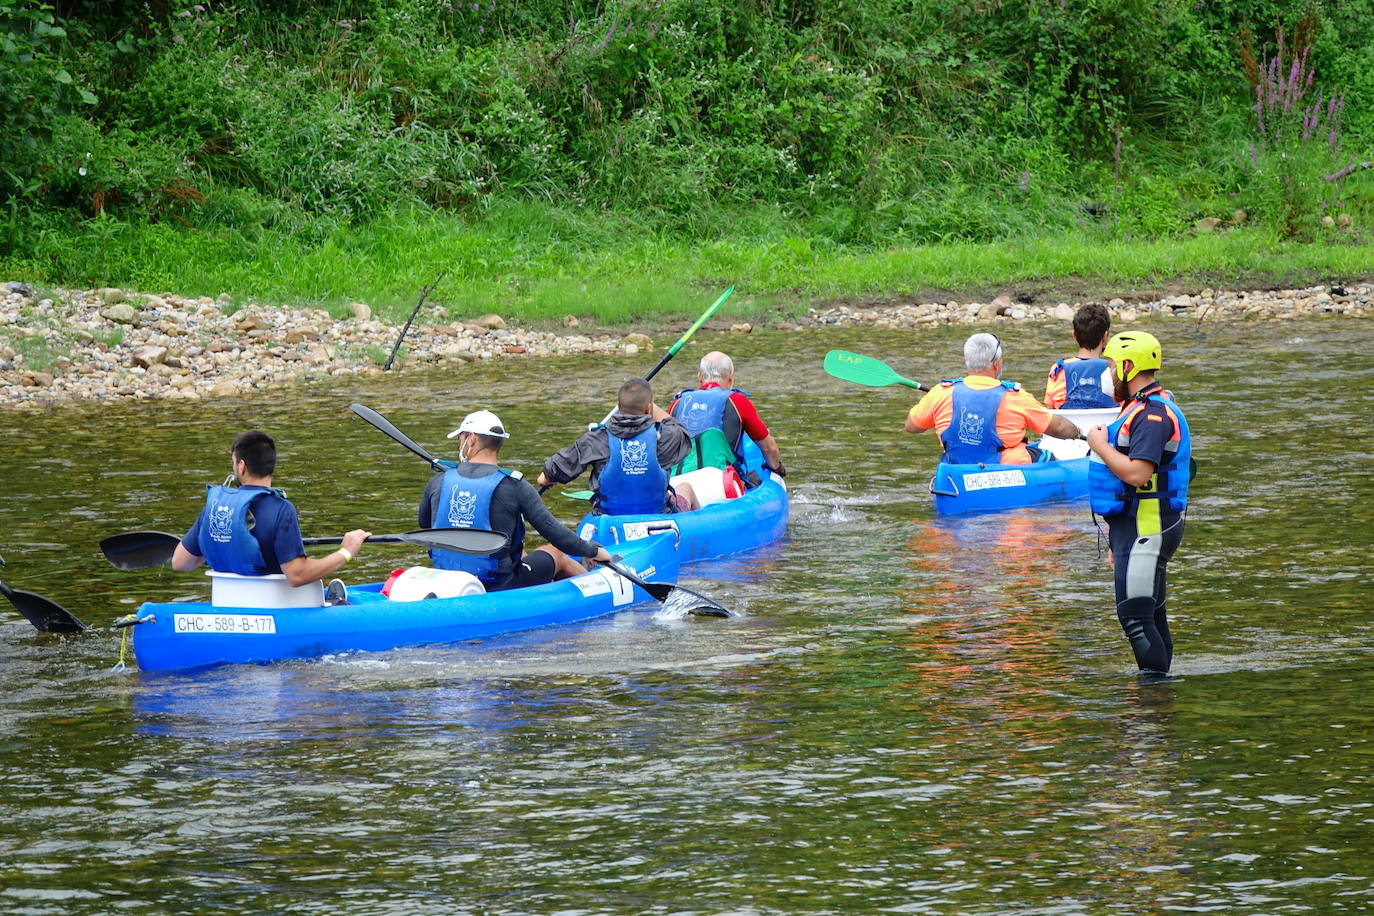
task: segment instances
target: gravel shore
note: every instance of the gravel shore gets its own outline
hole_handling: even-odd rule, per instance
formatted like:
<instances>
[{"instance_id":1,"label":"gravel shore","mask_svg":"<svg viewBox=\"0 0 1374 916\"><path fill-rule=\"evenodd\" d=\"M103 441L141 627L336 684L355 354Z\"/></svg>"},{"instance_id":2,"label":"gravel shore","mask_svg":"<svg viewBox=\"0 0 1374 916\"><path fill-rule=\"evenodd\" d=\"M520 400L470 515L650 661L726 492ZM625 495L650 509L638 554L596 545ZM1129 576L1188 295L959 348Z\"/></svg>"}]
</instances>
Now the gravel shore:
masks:
<instances>
[{"instance_id":1,"label":"gravel shore","mask_svg":"<svg viewBox=\"0 0 1374 916\"><path fill-rule=\"evenodd\" d=\"M46 290L39 296L26 283L6 283L0 307L0 406L39 407L72 400L190 400L239 396L325 377L378 376L401 328L376 320L367 304L352 303L343 319L321 309L233 304L227 296L192 298L114 289ZM438 313L422 314L406 335L402 369L484 360L586 353L635 353L653 350L655 342L643 333L578 333L576 318L566 317L564 333L512 327L499 315L486 315L472 322L425 324ZM1286 320L1321 314L1368 315L1374 312L1374 285L1360 284L1288 290L1236 292L1210 290L1145 302L1109 301L1115 325L1144 318ZM1001 295L989 302L908 302L847 303L814 308L805 316L773 325L782 330L826 326L866 326L919 329L946 324L989 324L1020 321L1069 322L1078 303L1028 304ZM721 325L740 334L751 331L749 323Z\"/></svg>"}]
</instances>

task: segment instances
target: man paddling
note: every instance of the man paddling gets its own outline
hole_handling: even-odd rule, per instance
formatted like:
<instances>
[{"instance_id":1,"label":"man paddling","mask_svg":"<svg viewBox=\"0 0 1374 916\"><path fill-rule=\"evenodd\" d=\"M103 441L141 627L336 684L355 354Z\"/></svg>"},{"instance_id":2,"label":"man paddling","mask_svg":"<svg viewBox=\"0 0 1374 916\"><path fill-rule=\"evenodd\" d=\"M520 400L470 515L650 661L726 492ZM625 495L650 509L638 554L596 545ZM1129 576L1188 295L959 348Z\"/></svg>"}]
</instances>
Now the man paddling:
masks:
<instances>
[{"instance_id":1,"label":"man paddling","mask_svg":"<svg viewBox=\"0 0 1374 916\"><path fill-rule=\"evenodd\" d=\"M1086 435L1090 446L1089 491L1092 510L1107 519L1113 567L1117 615L1143 676L1161 676L1170 670L1174 646L1167 621L1165 570L1182 539L1191 470L1191 437L1183 414L1157 381L1154 372L1162 366L1161 347L1155 336L1141 332L1119 333L1108 342L1103 354L1113 365L1117 397L1126 405L1112 424L1094 426Z\"/></svg>"},{"instance_id":2,"label":"man paddling","mask_svg":"<svg viewBox=\"0 0 1374 916\"><path fill-rule=\"evenodd\" d=\"M297 587L331 576L361 551L362 544L372 533L358 528L345 534L340 548L321 558L306 557L296 509L281 491L271 487L276 458L275 441L263 431L251 430L240 434L231 446L232 483L207 488L206 505L173 553L172 567L179 571L191 571L205 562L215 571L251 576L284 574L289 585Z\"/></svg>"},{"instance_id":3,"label":"man paddling","mask_svg":"<svg viewBox=\"0 0 1374 916\"><path fill-rule=\"evenodd\" d=\"M745 434L759 446L768 466L780 476L785 476L779 449L768 428L761 419L748 394L734 387L734 365L730 356L714 350L701 358L698 369L698 387L681 391L670 404L669 413L682 422L693 438L693 444L698 453L697 467L739 465L743 457L741 447ZM725 448L712 449L710 439L723 440ZM711 434L712 430L719 431L719 438Z\"/></svg>"},{"instance_id":4,"label":"man paddling","mask_svg":"<svg viewBox=\"0 0 1374 916\"><path fill-rule=\"evenodd\" d=\"M1044 403L1050 409L1075 409L1108 408L1117 406L1111 370L1102 353L1108 338L1111 320L1110 314L1104 306L1096 303L1083 304L1075 313L1072 324L1074 337L1079 346L1077 356L1059 359L1048 373Z\"/></svg>"},{"instance_id":5,"label":"man paddling","mask_svg":"<svg viewBox=\"0 0 1374 916\"><path fill-rule=\"evenodd\" d=\"M448 435L459 440L459 466L434 475L426 485L417 516L420 528L484 528L508 535L507 546L493 555L475 556L436 550L429 552L437 569L463 570L478 577L489 592L541 584L587 571L573 556L587 557L596 562L610 562L610 554L598 544L575 536L549 512L532 486L517 473L499 467L499 452L510 435L492 411L480 410L466 415L459 427ZM550 543L525 553L525 521Z\"/></svg>"},{"instance_id":6,"label":"man paddling","mask_svg":"<svg viewBox=\"0 0 1374 916\"><path fill-rule=\"evenodd\" d=\"M1049 459L1049 454L1027 444L1026 431L1075 440L1081 435L1075 424L1053 413L1014 383L1000 380L1003 369L1003 350L1000 340L993 334L981 332L972 335L965 341L964 354L968 374L961 379L943 381L924 396L910 411L905 422L905 432L917 434L935 428L944 449L942 461L958 464L984 463L989 464L1022 465Z\"/></svg>"},{"instance_id":7,"label":"man paddling","mask_svg":"<svg viewBox=\"0 0 1374 916\"><path fill-rule=\"evenodd\" d=\"M700 508L690 485L682 484L675 490L669 486L669 468L681 461L690 448L691 438L685 426L655 404L651 385L643 379L629 379L619 389L616 408L605 424L593 428L546 460L537 482L542 486L569 482L589 469L595 510L602 514L630 515L688 511Z\"/></svg>"}]
</instances>

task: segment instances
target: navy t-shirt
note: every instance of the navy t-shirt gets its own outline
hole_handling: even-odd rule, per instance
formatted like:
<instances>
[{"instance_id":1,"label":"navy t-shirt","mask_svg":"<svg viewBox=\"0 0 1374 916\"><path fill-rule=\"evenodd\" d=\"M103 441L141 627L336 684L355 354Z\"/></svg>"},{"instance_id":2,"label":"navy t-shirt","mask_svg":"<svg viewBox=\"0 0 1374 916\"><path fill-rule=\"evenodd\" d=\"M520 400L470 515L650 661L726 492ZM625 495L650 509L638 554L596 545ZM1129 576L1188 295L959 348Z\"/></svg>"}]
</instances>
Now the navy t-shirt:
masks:
<instances>
[{"instance_id":1,"label":"navy t-shirt","mask_svg":"<svg viewBox=\"0 0 1374 916\"><path fill-rule=\"evenodd\" d=\"M260 574L267 575L281 572L281 563L306 555L296 510L290 501L273 493L254 502L249 515L252 535L259 543L264 561ZM199 540L204 514L203 510L182 540L182 544L193 556L202 556ZM259 487L244 487L245 490L266 489Z\"/></svg>"}]
</instances>

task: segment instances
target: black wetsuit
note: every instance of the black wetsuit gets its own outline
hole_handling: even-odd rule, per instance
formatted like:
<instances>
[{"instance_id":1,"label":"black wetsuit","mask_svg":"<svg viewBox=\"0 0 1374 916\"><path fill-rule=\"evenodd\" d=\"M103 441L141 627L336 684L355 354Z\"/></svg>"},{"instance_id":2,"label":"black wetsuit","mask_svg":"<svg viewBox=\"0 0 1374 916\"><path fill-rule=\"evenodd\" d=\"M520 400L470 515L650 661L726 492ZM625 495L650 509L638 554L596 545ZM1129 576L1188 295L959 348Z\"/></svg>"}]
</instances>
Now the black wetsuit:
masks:
<instances>
[{"instance_id":1,"label":"black wetsuit","mask_svg":"<svg viewBox=\"0 0 1374 916\"><path fill-rule=\"evenodd\" d=\"M1106 517L1113 560L1117 617L1132 648L1138 665L1143 672L1168 673L1172 662L1173 643L1167 619L1166 600L1166 567L1181 542L1184 530L1184 513L1170 508L1166 499L1138 499L1124 512ZM1129 444L1117 446L1131 458L1150 461L1157 469L1167 461L1166 452L1176 445L1176 425L1163 406L1148 402L1121 433ZM1142 395L1162 393L1157 382L1142 391Z\"/></svg>"},{"instance_id":2,"label":"black wetsuit","mask_svg":"<svg viewBox=\"0 0 1374 916\"><path fill-rule=\"evenodd\" d=\"M493 591L551 581L554 568L532 553L533 562L523 562L522 557L526 521L552 545L571 557L594 557L600 548L599 544L579 538L552 515L529 482L509 476L498 484L492 493L488 514L491 529L509 536L509 545L500 557L497 575L488 590ZM440 473L433 476L427 484L419 506L418 523L421 528L431 528L437 509L444 475ZM498 472L495 465L466 462L458 466L458 474L468 477L478 477Z\"/></svg>"}]
</instances>

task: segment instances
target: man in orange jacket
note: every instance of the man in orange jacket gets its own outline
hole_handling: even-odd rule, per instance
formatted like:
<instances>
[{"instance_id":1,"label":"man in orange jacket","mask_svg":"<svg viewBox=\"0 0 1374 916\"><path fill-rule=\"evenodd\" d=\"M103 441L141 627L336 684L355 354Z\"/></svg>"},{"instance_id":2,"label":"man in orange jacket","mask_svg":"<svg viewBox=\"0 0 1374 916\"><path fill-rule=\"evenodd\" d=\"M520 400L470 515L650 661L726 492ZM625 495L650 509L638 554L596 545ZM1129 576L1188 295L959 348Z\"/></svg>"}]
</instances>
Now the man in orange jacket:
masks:
<instances>
[{"instance_id":1,"label":"man in orange jacket","mask_svg":"<svg viewBox=\"0 0 1374 916\"><path fill-rule=\"evenodd\" d=\"M964 464L1026 464L1049 459L1039 449L1027 444L1026 431L1074 440L1081 435L1075 423L1054 414L1015 383L999 380L1004 366L1001 341L994 334L979 332L969 337L963 348L968 373L963 379L944 380L910 410L905 423L906 433L919 433L935 428L944 448L943 461Z\"/></svg>"}]
</instances>

